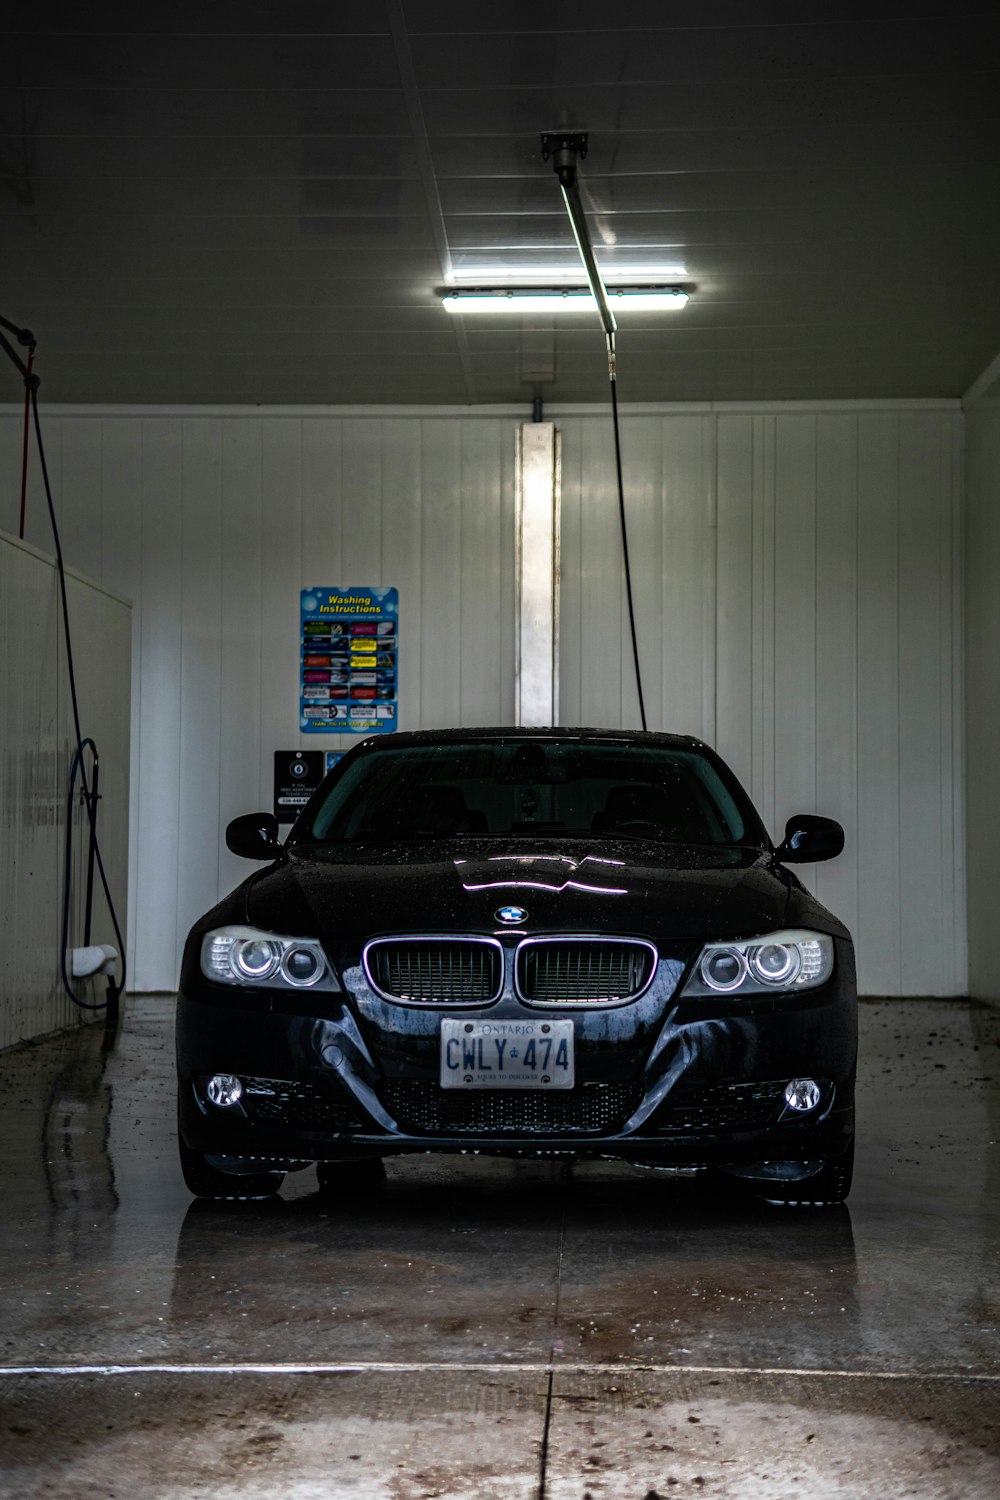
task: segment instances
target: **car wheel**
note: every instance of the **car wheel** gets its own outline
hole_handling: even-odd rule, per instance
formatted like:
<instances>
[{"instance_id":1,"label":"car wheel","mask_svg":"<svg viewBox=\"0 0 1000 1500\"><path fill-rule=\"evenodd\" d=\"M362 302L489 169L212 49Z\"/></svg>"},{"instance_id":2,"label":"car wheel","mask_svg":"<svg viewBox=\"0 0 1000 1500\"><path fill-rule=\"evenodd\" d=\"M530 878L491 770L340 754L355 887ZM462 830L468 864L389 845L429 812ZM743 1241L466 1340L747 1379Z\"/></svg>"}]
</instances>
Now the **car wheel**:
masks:
<instances>
[{"instance_id":1,"label":"car wheel","mask_svg":"<svg viewBox=\"0 0 1000 1500\"><path fill-rule=\"evenodd\" d=\"M316 1167L319 1191L325 1195L335 1195L362 1194L382 1187L386 1177L384 1162L381 1157L376 1156L353 1161L318 1161Z\"/></svg>"},{"instance_id":2,"label":"car wheel","mask_svg":"<svg viewBox=\"0 0 1000 1500\"><path fill-rule=\"evenodd\" d=\"M199 1198L236 1200L261 1200L273 1197L281 1187L285 1173L279 1170L257 1172L238 1175L221 1171L201 1152L190 1149L179 1136L178 1144L181 1169L185 1183L191 1192Z\"/></svg>"},{"instance_id":3,"label":"car wheel","mask_svg":"<svg viewBox=\"0 0 1000 1500\"><path fill-rule=\"evenodd\" d=\"M854 1158L854 1137L842 1155L827 1162L818 1174L796 1181L777 1181L758 1188L758 1196L771 1205L786 1207L828 1207L840 1205L846 1200L852 1185Z\"/></svg>"}]
</instances>

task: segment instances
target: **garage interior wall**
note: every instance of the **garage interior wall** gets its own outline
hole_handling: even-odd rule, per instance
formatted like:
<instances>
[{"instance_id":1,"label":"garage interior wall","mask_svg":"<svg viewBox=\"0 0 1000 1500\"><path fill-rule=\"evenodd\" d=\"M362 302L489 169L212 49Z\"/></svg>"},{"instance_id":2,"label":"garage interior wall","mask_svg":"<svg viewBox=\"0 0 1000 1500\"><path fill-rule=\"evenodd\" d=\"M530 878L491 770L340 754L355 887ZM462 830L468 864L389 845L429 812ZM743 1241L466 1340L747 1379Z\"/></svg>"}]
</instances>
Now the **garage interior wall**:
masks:
<instances>
[{"instance_id":1,"label":"garage interior wall","mask_svg":"<svg viewBox=\"0 0 1000 1500\"><path fill-rule=\"evenodd\" d=\"M969 994L983 999L1000 1000L996 958L996 884L997 852L1000 847L1000 780L996 771L1000 740L1000 378L967 410L966 515L966 637L967 643L966 714L969 896L968 903Z\"/></svg>"},{"instance_id":2,"label":"garage interior wall","mask_svg":"<svg viewBox=\"0 0 1000 1500\"><path fill-rule=\"evenodd\" d=\"M791 813L818 811L841 819L848 834L845 856L802 876L856 933L863 993L956 995L966 991L962 730L962 413L956 401L641 407L625 411L623 447L639 638L649 725L708 738L744 778L776 838ZM49 407L46 440L69 560L134 599L131 980L134 989L173 989L186 926L249 871L223 848L223 826L235 814L271 806L271 752L339 741L298 736L298 592L303 585L393 585L400 591L401 728L513 722L515 429L524 409L171 409ZM634 728L637 718L624 610L610 424L603 408L546 408L562 434L561 722ZM6 475L19 473L20 412L8 407L0 420L0 462ZM35 475L29 537L45 546Z\"/></svg>"},{"instance_id":3,"label":"garage interior wall","mask_svg":"<svg viewBox=\"0 0 1000 1500\"><path fill-rule=\"evenodd\" d=\"M13 537L0 532L0 723L3 727L0 761L0 821L3 831L3 857L0 861L0 1049L40 1036L85 1018L66 996L59 978L68 782L75 735L66 664L57 572L51 558ZM73 654L79 698L88 705L90 728L83 731L96 740L101 761L98 833L121 931L126 933L129 812L131 606L126 600L66 568L67 603L73 630ZM74 803L69 948L83 945L89 826L78 795ZM106 903L96 879L91 942L117 945ZM89 1003L104 1001L106 980L77 981L78 997Z\"/></svg>"}]
</instances>

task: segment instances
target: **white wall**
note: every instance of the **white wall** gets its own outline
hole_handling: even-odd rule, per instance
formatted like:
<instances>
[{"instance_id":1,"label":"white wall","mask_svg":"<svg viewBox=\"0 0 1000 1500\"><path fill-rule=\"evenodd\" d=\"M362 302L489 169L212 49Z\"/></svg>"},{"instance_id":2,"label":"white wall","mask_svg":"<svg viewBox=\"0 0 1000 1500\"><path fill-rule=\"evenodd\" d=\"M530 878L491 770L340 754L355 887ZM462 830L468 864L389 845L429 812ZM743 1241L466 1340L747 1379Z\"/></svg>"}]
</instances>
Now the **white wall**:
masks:
<instances>
[{"instance_id":1,"label":"white wall","mask_svg":"<svg viewBox=\"0 0 1000 1500\"><path fill-rule=\"evenodd\" d=\"M174 988L183 936L190 922L249 872L224 846L224 826L236 813L272 806L272 753L278 749L341 744L337 736L301 738L298 729L298 632L300 587L330 583L397 585L401 595L401 717L403 725L513 721L513 487L515 419L261 416L250 410L237 416L43 412L48 462L59 507L65 554L133 595L135 616L130 972L136 989ZM20 418L0 422L0 473L20 473ZM39 482L32 474L29 536L44 535Z\"/></svg>"},{"instance_id":2,"label":"white wall","mask_svg":"<svg viewBox=\"0 0 1000 1500\"><path fill-rule=\"evenodd\" d=\"M961 414L955 402L635 409L625 417L624 454L640 641L650 726L695 732L715 743L745 779L775 835L791 812L820 810L842 819L849 835L844 858L806 877L857 933L865 992L958 994L965 989L961 728ZM63 411L46 416L68 555L136 598L132 902L137 987L172 987L184 928L247 870L223 850L223 824L238 812L271 805L271 751L307 744L297 733L297 591L309 584L384 584L400 588L402 727L513 722L513 432L524 411ZM563 434L561 716L563 723L635 724L608 417L602 410L548 408ZM0 473L16 470L20 425L14 409L0 425Z\"/></svg>"},{"instance_id":3,"label":"white wall","mask_svg":"<svg viewBox=\"0 0 1000 1500\"><path fill-rule=\"evenodd\" d=\"M640 656L649 725L693 733L713 742L744 780L775 838L791 813L817 811L840 819L848 835L843 857L800 874L856 934L862 987L869 994L958 994L965 986L961 704L961 417L955 403L850 407L727 411L634 415L623 425L623 453ZM617 512L609 434L598 420L562 421L564 482L561 706L564 722L636 724L638 711L617 540Z\"/></svg>"},{"instance_id":4,"label":"white wall","mask_svg":"<svg viewBox=\"0 0 1000 1500\"><path fill-rule=\"evenodd\" d=\"M0 1049L87 1018L66 996L59 979L67 789L75 741L60 610L58 576L50 558L0 532L0 810L4 848L0 864ZM67 598L83 734L95 738L100 754L98 835L121 929L127 931L128 812L131 609L127 602L67 569ZM75 810L69 946L82 945L89 825L77 799ZM98 884L93 911L92 942L116 943L112 925ZM91 1003L104 1000L105 980L76 984L79 997Z\"/></svg>"},{"instance_id":5,"label":"white wall","mask_svg":"<svg viewBox=\"0 0 1000 1500\"><path fill-rule=\"evenodd\" d=\"M968 905L969 951L969 993L980 998L1000 1000L1000 981L996 964L997 851L1000 846L1000 779L996 770L1000 739L1000 384L999 380L967 411L966 504L967 771L969 896Z\"/></svg>"}]
</instances>

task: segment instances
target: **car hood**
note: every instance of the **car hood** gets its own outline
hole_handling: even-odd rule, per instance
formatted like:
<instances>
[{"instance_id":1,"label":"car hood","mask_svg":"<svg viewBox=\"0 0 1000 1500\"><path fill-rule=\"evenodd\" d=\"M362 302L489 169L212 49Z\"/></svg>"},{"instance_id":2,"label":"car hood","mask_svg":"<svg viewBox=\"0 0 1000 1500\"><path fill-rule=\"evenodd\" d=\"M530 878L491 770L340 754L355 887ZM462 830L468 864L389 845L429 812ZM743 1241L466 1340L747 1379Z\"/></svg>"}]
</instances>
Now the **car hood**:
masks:
<instances>
[{"instance_id":1,"label":"car hood","mask_svg":"<svg viewBox=\"0 0 1000 1500\"><path fill-rule=\"evenodd\" d=\"M390 933L516 931L518 935L554 931L621 933L662 940L750 936L782 926L789 904L790 880L761 849L650 844L638 841L503 842L493 839L311 848L294 846L281 861L246 884L246 919L256 927L342 942ZM523 907L528 917L508 930L497 916L501 906Z\"/></svg>"}]
</instances>

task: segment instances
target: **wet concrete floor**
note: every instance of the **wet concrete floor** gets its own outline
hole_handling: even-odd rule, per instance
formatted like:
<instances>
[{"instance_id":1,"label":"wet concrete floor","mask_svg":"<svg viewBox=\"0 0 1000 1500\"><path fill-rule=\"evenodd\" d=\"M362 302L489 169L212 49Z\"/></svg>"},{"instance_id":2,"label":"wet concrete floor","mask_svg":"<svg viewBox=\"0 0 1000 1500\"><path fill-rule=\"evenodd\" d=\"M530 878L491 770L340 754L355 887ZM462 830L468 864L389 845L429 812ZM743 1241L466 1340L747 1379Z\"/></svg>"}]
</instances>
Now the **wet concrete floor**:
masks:
<instances>
[{"instance_id":1,"label":"wet concrete floor","mask_svg":"<svg viewBox=\"0 0 1000 1500\"><path fill-rule=\"evenodd\" d=\"M163 998L131 999L117 1037L96 1026L0 1055L6 1185L0 1215L0 1494L4 1497L357 1497L543 1500L665 1500L666 1496L994 1497L1000 1494L1000 1010L956 1001L863 1002L859 1163L850 1205L831 1211L772 1209L699 1182L667 1182L624 1166L424 1157L393 1161L381 1193L338 1203L318 1194L313 1170L290 1176L275 1204L195 1204L175 1164L171 1003Z\"/></svg>"}]
</instances>

